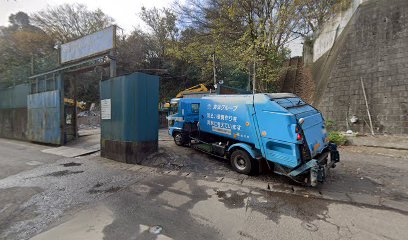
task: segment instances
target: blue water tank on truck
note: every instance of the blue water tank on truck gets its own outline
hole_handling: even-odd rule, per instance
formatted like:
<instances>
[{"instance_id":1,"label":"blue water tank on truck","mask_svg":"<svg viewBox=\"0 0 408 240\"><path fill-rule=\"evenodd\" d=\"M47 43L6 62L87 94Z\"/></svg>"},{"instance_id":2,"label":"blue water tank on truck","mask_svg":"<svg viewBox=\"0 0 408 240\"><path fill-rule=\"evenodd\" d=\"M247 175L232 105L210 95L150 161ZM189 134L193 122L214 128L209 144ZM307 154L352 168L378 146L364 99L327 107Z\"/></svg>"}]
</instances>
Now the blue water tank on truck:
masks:
<instances>
[{"instance_id":1,"label":"blue water tank on truck","mask_svg":"<svg viewBox=\"0 0 408 240\"><path fill-rule=\"evenodd\" d=\"M323 181L329 168L334 168L340 159L336 145L329 142L326 132L324 118L320 112L295 95L288 93L279 93L263 94L233 95L215 95L198 98L178 99L178 112L168 117L169 123L169 132L177 145L188 145L203 152L230 160L233 169L240 173L247 174L254 174L259 172L260 166L265 165L275 172L289 177L297 181L306 182L313 186ZM260 164L263 160L267 164Z\"/></svg>"}]
</instances>

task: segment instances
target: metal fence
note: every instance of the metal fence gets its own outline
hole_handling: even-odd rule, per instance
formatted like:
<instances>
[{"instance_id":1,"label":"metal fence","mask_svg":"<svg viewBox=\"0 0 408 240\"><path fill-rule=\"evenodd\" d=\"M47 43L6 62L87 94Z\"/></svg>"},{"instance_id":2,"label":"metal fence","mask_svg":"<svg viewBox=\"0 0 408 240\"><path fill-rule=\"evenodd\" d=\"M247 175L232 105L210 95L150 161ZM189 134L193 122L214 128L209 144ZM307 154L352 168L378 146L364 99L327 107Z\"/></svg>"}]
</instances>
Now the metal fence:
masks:
<instances>
[{"instance_id":1,"label":"metal fence","mask_svg":"<svg viewBox=\"0 0 408 240\"><path fill-rule=\"evenodd\" d=\"M4 109L21 108L27 107L27 96L29 93L29 84L20 84L13 87L6 88L4 89L0 89L0 109Z\"/></svg>"}]
</instances>

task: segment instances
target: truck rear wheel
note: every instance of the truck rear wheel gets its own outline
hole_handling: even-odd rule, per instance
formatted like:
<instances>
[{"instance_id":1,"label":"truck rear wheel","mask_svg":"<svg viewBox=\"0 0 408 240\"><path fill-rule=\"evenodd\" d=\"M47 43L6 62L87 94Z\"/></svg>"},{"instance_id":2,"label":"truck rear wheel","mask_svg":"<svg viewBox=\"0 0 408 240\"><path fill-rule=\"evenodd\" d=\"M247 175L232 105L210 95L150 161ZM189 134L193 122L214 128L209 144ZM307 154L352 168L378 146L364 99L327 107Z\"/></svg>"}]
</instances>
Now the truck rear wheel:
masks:
<instances>
[{"instance_id":1,"label":"truck rear wheel","mask_svg":"<svg viewBox=\"0 0 408 240\"><path fill-rule=\"evenodd\" d=\"M183 133L178 132L176 133L175 133L173 137L174 137L174 141L176 145L181 146L185 145L185 139L183 135L181 134Z\"/></svg>"},{"instance_id":2,"label":"truck rear wheel","mask_svg":"<svg viewBox=\"0 0 408 240\"><path fill-rule=\"evenodd\" d=\"M254 164L253 160L246 151L238 149L234 151L233 151L230 157L231 164L234 170L239 173L248 175L252 173L253 171Z\"/></svg>"}]
</instances>

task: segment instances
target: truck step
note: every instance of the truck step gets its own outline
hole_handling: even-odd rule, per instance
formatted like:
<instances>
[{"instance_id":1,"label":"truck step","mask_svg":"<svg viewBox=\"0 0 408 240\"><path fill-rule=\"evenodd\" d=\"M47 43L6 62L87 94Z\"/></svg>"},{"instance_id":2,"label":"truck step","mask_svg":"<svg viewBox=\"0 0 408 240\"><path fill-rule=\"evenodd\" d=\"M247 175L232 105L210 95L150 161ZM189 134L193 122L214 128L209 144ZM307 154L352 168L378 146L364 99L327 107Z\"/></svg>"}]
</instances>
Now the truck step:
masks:
<instances>
[{"instance_id":1,"label":"truck step","mask_svg":"<svg viewBox=\"0 0 408 240\"><path fill-rule=\"evenodd\" d=\"M209 144L203 143L193 143L195 144L191 144L191 146L192 148L197 150L208 154L216 157L219 158L225 159L225 157L223 156L218 155L213 153L212 148L213 147Z\"/></svg>"},{"instance_id":2,"label":"truck step","mask_svg":"<svg viewBox=\"0 0 408 240\"><path fill-rule=\"evenodd\" d=\"M192 148L205 152L210 153L212 152L212 146L208 144L202 143L195 143L197 144L192 144Z\"/></svg>"}]
</instances>

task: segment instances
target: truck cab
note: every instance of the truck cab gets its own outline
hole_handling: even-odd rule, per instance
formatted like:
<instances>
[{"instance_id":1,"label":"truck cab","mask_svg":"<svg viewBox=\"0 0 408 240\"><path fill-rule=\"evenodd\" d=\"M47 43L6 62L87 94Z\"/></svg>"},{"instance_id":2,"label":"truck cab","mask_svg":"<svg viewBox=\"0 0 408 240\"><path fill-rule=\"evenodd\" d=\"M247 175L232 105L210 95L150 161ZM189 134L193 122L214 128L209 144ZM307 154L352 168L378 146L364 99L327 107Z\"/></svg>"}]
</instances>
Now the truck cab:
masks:
<instances>
[{"instance_id":1,"label":"truck cab","mask_svg":"<svg viewBox=\"0 0 408 240\"><path fill-rule=\"evenodd\" d=\"M253 174L259 172L262 161L275 172L284 175L301 182L307 181L310 185L315 186L319 180L323 182L327 169L335 167L335 163L339 161L339 154L335 145L328 141L324 119L319 111L292 93L265 93L249 95L214 95L201 98L183 99L178 100L178 112L168 117L169 123L169 132L177 145L188 145L196 149L218 157L229 159L233 167L237 172L245 174Z\"/></svg>"}]
</instances>

